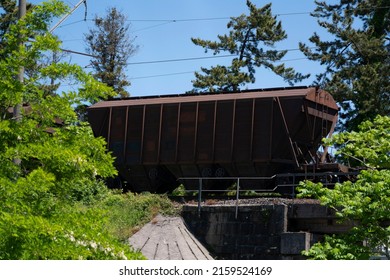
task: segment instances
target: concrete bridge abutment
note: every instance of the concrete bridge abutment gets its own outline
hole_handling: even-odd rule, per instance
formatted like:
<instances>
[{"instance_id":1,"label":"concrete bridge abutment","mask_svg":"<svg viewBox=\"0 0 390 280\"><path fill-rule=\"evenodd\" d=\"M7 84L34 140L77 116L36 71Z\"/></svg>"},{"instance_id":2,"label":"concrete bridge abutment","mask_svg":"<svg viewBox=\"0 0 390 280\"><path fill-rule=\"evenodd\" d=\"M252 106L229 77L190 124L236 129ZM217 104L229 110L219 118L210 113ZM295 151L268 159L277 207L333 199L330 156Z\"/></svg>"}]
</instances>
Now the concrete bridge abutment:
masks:
<instances>
[{"instance_id":1,"label":"concrete bridge abutment","mask_svg":"<svg viewBox=\"0 0 390 280\"><path fill-rule=\"evenodd\" d=\"M334 213L314 200L304 203L286 199L277 201L265 200L260 204L240 205L237 212L235 205L204 205L199 213L197 207L192 205L184 205L182 215L189 229L206 247L217 259L231 259L244 260L263 259L267 260L303 259L301 252L308 249L322 238L324 234L343 232L350 228L352 224L341 224L337 222Z\"/></svg>"}]
</instances>

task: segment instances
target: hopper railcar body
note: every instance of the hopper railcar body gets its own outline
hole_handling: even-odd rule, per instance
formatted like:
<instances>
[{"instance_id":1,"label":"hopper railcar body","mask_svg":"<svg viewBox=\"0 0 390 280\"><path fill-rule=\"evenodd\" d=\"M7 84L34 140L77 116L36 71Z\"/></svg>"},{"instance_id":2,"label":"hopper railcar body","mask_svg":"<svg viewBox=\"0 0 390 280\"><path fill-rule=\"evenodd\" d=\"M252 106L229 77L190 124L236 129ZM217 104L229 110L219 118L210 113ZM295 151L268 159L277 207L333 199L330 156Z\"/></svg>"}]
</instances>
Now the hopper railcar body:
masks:
<instances>
[{"instance_id":1,"label":"hopper railcar body","mask_svg":"<svg viewBox=\"0 0 390 280\"><path fill-rule=\"evenodd\" d=\"M94 104L88 108L88 119L95 135L105 137L109 150L116 156L115 164L122 180L126 181L129 189L136 191L149 191L164 192L177 186L179 177L257 177L272 176L276 174L301 171L308 166L317 165L321 161L316 155L322 139L332 132L337 121L339 108L330 94L320 89L312 87L285 88L240 91L228 93L167 95L104 101Z\"/></svg>"}]
</instances>

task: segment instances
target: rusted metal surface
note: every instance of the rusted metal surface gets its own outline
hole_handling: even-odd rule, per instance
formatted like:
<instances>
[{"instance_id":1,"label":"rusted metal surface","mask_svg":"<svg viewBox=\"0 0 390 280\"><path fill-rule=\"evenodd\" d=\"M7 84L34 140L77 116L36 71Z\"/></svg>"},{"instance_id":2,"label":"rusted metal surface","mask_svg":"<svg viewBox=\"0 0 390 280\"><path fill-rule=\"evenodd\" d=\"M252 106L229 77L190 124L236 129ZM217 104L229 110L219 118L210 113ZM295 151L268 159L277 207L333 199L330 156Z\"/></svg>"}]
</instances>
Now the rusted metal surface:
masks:
<instances>
[{"instance_id":1,"label":"rusted metal surface","mask_svg":"<svg viewBox=\"0 0 390 280\"><path fill-rule=\"evenodd\" d=\"M95 104L90 107L91 109L113 107L144 105L158 105L168 103L183 103L211 101L236 100L244 99L261 98L285 97L304 96L308 100L315 102L326 102L330 108L338 110L338 107L331 95L325 91L316 89L316 88L297 87L295 88L267 89L252 90L228 93L206 94L180 94L143 97L132 97L124 99L113 100L100 102Z\"/></svg>"},{"instance_id":2,"label":"rusted metal surface","mask_svg":"<svg viewBox=\"0 0 390 280\"><path fill-rule=\"evenodd\" d=\"M295 88L260 90L254 90L232 93L196 95L175 95L141 98L133 98L100 102L88 108L88 118L95 135L105 137L109 148L116 157L116 165L122 178L136 191L148 190L155 191L163 191L174 187L179 177L246 176L270 176L280 173L303 169L305 165L313 163L322 138L334 129L338 114L338 106L330 94L315 88Z\"/></svg>"}]
</instances>

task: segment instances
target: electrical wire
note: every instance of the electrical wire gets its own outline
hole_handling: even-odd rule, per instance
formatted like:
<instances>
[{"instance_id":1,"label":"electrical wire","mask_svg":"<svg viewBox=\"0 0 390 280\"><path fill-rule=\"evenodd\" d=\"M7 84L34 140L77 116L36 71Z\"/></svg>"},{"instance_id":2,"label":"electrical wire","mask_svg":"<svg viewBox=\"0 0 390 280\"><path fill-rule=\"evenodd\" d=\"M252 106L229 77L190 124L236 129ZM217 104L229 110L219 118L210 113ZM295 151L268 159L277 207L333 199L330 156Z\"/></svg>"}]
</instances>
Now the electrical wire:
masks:
<instances>
[{"instance_id":1,"label":"electrical wire","mask_svg":"<svg viewBox=\"0 0 390 280\"><path fill-rule=\"evenodd\" d=\"M201 21L207 21L222 20L231 19L231 17L214 17L212 18L198 18L180 19L134 19L128 20L126 21L133 22L182 22Z\"/></svg>"},{"instance_id":2,"label":"electrical wire","mask_svg":"<svg viewBox=\"0 0 390 280\"><path fill-rule=\"evenodd\" d=\"M183 61L198 60L208 59L219 58L232 57L237 55L218 55L220 56L215 55L215 56L198 57L184 58L173 59L163 60L149 61L145 61L137 62L127 63L127 65L131 65L148 64L160 63L177 62Z\"/></svg>"},{"instance_id":3,"label":"electrical wire","mask_svg":"<svg viewBox=\"0 0 390 280\"><path fill-rule=\"evenodd\" d=\"M173 59L162 60L148 61L144 61L127 63L128 66L133 65L148 64L163 63L176 62L185 61L198 60L209 59L220 58L233 57L238 55L232 54L228 55L219 55L200 57L181 58ZM289 49L279 50L279 52L285 52L283 51L289 52L294 51L298 51L301 49L297 48L292 48L294 49ZM316 47L312 47L311 49L314 48Z\"/></svg>"},{"instance_id":4,"label":"electrical wire","mask_svg":"<svg viewBox=\"0 0 390 280\"><path fill-rule=\"evenodd\" d=\"M213 59L230 57L234 57L238 55L231 54L229 55L219 55L200 57L179 58L175 59L174 59L147 61L131 62L126 64L127 66L136 65L152 64L163 63L179 62L184 61L191 61L198 60ZM70 50L65 49L61 49L62 51L75 54L91 57L96 58L97 56L81 52ZM299 51L298 47L293 49L290 49L280 50L280 52L286 51L288 52L295 51ZM293 59L280 61L280 62L287 61L301 60L303 58L298 58L300 59ZM314 46L310 49L315 48Z\"/></svg>"},{"instance_id":5,"label":"electrical wire","mask_svg":"<svg viewBox=\"0 0 390 280\"><path fill-rule=\"evenodd\" d=\"M212 18L199 18L177 19L138 19L126 20L132 22L161 22L161 23L147 27L132 31L137 32L173 23L184 22L204 21L227 20L232 18L230 17L214 17ZM232 57L236 55L215 55L216 56L182 58L162 60L150 61L144 61L127 63L127 65L136 65L147 64L164 63L186 61L199 60L219 58ZM179 75L191 73L195 71L188 71L184 72L172 73L166 74L154 75L142 77L135 77L131 79L142 79L146 78ZM313 12L291 12L289 13L280 13L274 15L276 16L295 16L311 14ZM61 27L72 25L80 22L87 21L93 21L93 19L87 19L87 7L85 8L85 15L83 20L79 20L74 22L63 25ZM63 51L80 55L92 57L97 57L89 54L76 51L68 50L63 49ZM299 58L295 59L292 59L280 61L280 62L302 60L308 58ZM374 7L374 9L381 9L390 8L390 6L383 6L379 7ZM300 49L289 49L287 50L280 50L283 51L296 51ZM86 5L86 1L83 3Z\"/></svg>"},{"instance_id":6,"label":"electrical wire","mask_svg":"<svg viewBox=\"0 0 390 280\"><path fill-rule=\"evenodd\" d=\"M61 49L63 48L59 49L64 52L75 54L82 55L82 56L86 56L90 57L97 58L97 56L81 52L71 50L65 49Z\"/></svg>"},{"instance_id":7,"label":"electrical wire","mask_svg":"<svg viewBox=\"0 0 390 280\"><path fill-rule=\"evenodd\" d=\"M233 17L214 17L210 18L199 18L177 19L128 19L125 21L132 22L163 22L163 24L173 23L180 22L184 22L205 21L224 20L228 20L232 18ZM312 13L313 12L304 11L306 12L298 12L280 13L276 13L275 16L291 16L308 15ZM85 21L91 21L95 20L91 18L86 18L87 14L87 10L85 10L85 16L84 20L80 20L63 25L59 28L74 24ZM360 10L371 9L386 9L390 8L390 6L377 6L379 7L365 8L360 8ZM161 25L156 25L154 26L144 28L147 29L159 26ZM86 6L86 1L85 4Z\"/></svg>"},{"instance_id":8,"label":"electrical wire","mask_svg":"<svg viewBox=\"0 0 390 280\"><path fill-rule=\"evenodd\" d=\"M135 77L130 78L130 80L143 79L159 77L169 76L173 76L187 74L192 74L196 71L186 71L184 72L179 72L173 73L161 74L145 76Z\"/></svg>"},{"instance_id":9,"label":"electrical wire","mask_svg":"<svg viewBox=\"0 0 390 280\"><path fill-rule=\"evenodd\" d=\"M171 76L187 74L193 74L193 73L198 71L199 70L195 70L193 71L188 71L171 73L161 74L152 75L135 77L130 78L130 80L144 79L151 78L160 77ZM288 59L277 61L282 63L286 62L304 60L308 60L308 58L304 57L302 58L301 58Z\"/></svg>"}]
</instances>

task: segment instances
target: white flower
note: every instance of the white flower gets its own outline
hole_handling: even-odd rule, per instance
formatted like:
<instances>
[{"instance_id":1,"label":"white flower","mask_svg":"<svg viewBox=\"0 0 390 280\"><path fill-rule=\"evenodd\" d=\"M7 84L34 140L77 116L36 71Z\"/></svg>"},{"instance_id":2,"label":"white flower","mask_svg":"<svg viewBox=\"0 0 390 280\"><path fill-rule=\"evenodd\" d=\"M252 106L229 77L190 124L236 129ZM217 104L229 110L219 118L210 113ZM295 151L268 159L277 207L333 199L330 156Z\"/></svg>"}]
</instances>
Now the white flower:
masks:
<instances>
[{"instance_id":1,"label":"white flower","mask_svg":"<svg viewBox=\"0 0 390 280\"><path fill-rule=\"evenodd\" d=\"M122 250L119 254L119 258L125 260L127 260L127 258L123 251Z\"/></svg>"},{"instance_id":2,"label":"white flower","mask_svg":"<svg viewBox=\"0 0 390 280\"><path fill-rule=\"evenodd\" d=\"M91 240L90 245L93 249L97 249L97 243L93 241L92 242Z\"/></svg>"},{"instance_id":3,"label":"white flower","mask_svg":"<svg viewBox=\"0 0 390 280\"><path fill-rule=\"evenodd\" d=\"M108 253L112 251L113 250L109 247L107 248L103 248L104 250L104 252L107 256Z\"/></svg>"},{"instance_id":4,"label":"white flower","mask_svg":"<svg viewBox=\"0 0 390 280\"><path fill-rule=\"evenodd\" d=\"M75 243L78 245L80 245L85 247L86 245L87 247L87 243L84 241L80 241L80 240Z\"/></svg>"}]
</instances>

